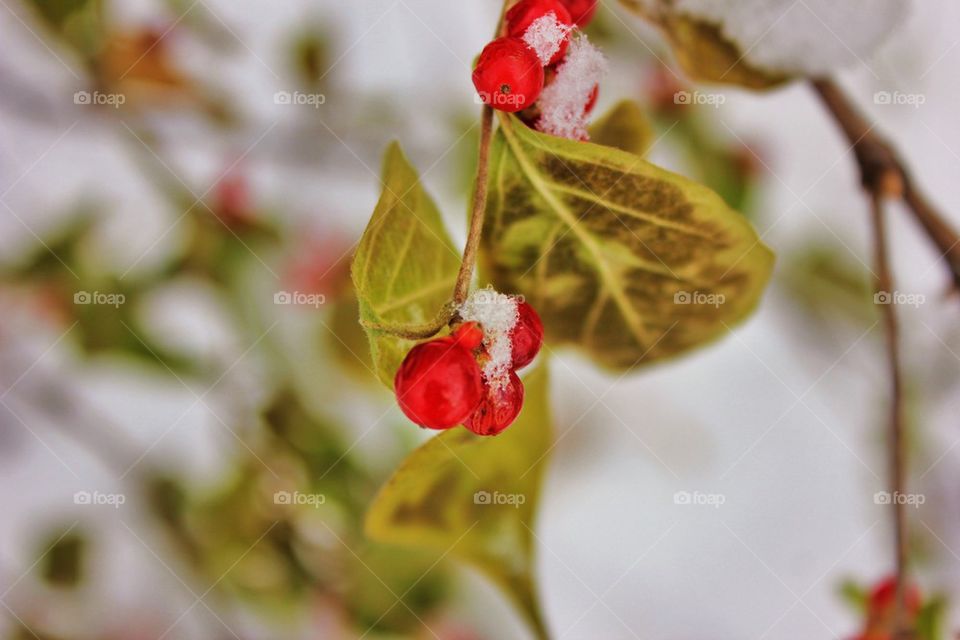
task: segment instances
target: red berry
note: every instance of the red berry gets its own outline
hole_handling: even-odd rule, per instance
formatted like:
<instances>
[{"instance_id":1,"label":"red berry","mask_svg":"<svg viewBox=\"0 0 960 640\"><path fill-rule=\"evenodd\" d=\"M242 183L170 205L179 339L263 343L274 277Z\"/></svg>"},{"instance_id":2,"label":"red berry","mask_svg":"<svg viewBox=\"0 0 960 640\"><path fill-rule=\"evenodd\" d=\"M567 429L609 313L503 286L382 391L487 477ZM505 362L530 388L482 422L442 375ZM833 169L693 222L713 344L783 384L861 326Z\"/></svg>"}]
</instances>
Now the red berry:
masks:
<instances>
[{"instance_id":1,"label":"red berry","mask_svg":"<svg viewBox=\"0 0 960 640\"><path fill-rule=\"evenodd\" d=\"M420 426L435 429L446 429L460 424L474 412L483 398L484 390L481 371L472 354L455 340L448 337L422 343L412 348L405 358L395 377L394 386L399 405L407 417Z\"/></svg>"},{"instance_id":2,"label":"red berry","mask_svg":"<svg viewBox=\"0 0 960 640\"><path fill-rule=\"evenodd\" d=\"M540 350L542 344L544 331L542 323L536 311L527 302L523 301L518 304L518 321L511 331L510 337L512 344L512 364L514 369L519 369L524 367L532 361Z\"/></svg>"},{"instance_id":3,"label":"red berry","mask_svg":"<svg viewBox=\"0 0 960 640\"><path fill-rule=\"evenodd\" d=\"M515 112L521 110L534 103L543 89L544 79L543 67L535 52L520 39L511 37L503 37L490 42L481 53L476 67L473 72L473 83L482 101L496 109L508 112Z\"/></svg>"},{"instance_id":4,"label":"red berry","mask_svg":"<svg viewBox=\"0 0 960 640\"><path fill-rule=\"evenodd\" d=\"M587 102L584 109L584 114L590 114L596 105L598 99L599 89L599 85L595 85L591 93L588 98Z\"/></svg>"},{"instance_id":5,"label":"red berry","mask_svg":"<svg viewBox=\"0 0 960 640\"><path fill-rule=\"evenodd\" d=\"M473 351L481 345L484 337L483 330L477 322L472 321L463 323L454 331L453 336L458 343L469 351Z\"/></svg>"},{"instance_id":6,"label":"red berry","mask_svg":"<svg viewBox=\"0 0 960 640\"><path fill-rule=\"evenodd\" d=\"M523 383L514 372L510 372L509 383L502 389L494 390L487 385L485 396L476 411L464 422L464 426L471 431L479 435L497 435L513 423L520 412L523 404L524 390Z\"/></svg>"},{"instance_id":7,"label":"red berry","mask_svg":"<svg viewBox=\"0 0 960 640\"><path fill-rule=\"evenodd\" d=\"M568 10L575 24L580 27L583 27L590 22L598 6L598 0L561 0Z\"/></svg>"},{"instance_id":8,"label":"red berry","mask_svg":"<svg viewBox=\"0 0 960 640\"><path fill-rule=\"evenodd\" d=\"M573 26L573 21L569 12L560 0L522 0L506 13L507 34L510 36L522 39L528 28L534 21L551 12L555 15L558 22L565 26ZM546 64L553 64L562 58L565 53L569 43L569 33L562 41L558 50Z\"/></svg>"},{"instance_id":9,"label":"red berry","mask_svg":"<svg viewBox=\"0 0 960 640\"><path fill-rule=\"evenodd\" d=\"M868 602L868 610L871 614L880 615L892 610L895 604L896 594L896 580L895 576L889 576L873 587ZM918 614L922 605L922 598L918 588L915 584L906 584L905 589L905 606L908 615L912 617Z\"/></svg>"}]
</instances>

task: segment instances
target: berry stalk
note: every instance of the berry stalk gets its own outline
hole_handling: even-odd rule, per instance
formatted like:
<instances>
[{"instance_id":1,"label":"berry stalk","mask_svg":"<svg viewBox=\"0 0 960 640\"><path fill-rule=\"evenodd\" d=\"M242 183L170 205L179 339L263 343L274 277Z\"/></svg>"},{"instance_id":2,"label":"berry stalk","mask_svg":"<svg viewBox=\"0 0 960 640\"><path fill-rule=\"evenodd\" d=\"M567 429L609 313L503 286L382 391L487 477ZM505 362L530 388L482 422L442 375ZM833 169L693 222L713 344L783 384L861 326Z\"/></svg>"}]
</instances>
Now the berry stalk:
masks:
<instances>
[{"instance_id":1,"label":"berry stalk","mask_svg":"<svg viewBox=\"0 0 960 640\"><path fill-rule=\"evenodd\" d=\"M484 105L481 114L481 132L476 179L468 235L459 272L453 294L453 303L458 306L466 300L475 267L483 227L486 208L490 142L492 135L493 109L488 105Z\"/></svg>"}]
</instances>

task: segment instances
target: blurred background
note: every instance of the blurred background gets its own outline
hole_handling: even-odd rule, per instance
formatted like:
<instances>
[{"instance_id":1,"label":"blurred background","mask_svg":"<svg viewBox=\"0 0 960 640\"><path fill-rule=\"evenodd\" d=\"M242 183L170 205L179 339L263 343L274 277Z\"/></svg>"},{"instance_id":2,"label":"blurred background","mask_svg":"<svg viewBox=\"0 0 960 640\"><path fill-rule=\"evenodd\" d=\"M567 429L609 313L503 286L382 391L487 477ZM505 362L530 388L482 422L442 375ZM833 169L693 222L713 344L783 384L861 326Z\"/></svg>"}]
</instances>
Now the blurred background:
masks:
<instances>
[{"instance_id":1,"label":"blurred background","mask_svg":"<svg viewBox=\"0 0 960 640\"><path fill-rule=\"evenodd\" d=\"M429 436L409 424L371 373L349 280L349 258L380 193L379 160L388 141L399 139L438 202L457 242L462 242L479 129L469 67L496 24L500 4L492 0L237 1L211 0L0 0L0 634L6 638L78 639L529 638L524 623L492 586L469 568L365 541L361 518L375 491L407 453ZM884 339L871 292L868 214L851 153L807 86L797 82L767 93L691 85L678 73L658 32L608 2L588 31L612 61L596 114L627 97L643 105L656 132L653 161L708 184L752 221L778 257L774 277L758 313L724 340L685 357L622 377L605 375L575 353L548 349L556 439L545 480L536 535L538 589L553 637L567 639L842 638L854 635L861 617L842 595L892 572L891 522L874 494L886 488ZM943 264L907 215L893 207L890 230L900 303L911 434L909 490L924 502L909 512L917 580L925 594L949 596L960 588L958 313ZM838 72L839 80L901 151L919 182L958 225L960 159L959 4L933 0L917 4L876 55ZM324 496L320 504L277 505L278 490ZM676 104L676 91L707 91L712 104ZM712 496L709 504L682 504L676 492Z\"/></svg>"}]
</instances>

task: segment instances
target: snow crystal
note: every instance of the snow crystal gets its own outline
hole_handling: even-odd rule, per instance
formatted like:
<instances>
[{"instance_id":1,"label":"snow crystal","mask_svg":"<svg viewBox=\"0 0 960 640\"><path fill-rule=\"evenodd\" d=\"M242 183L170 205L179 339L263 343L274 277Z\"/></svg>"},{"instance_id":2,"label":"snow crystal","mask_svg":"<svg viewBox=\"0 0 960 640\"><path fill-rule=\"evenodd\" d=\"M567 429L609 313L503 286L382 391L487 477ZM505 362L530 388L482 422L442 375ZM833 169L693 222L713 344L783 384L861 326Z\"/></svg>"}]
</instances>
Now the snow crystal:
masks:
<instances>
[{"instance_id":1,"label":"snow crystal","mask_svg":"<svg viewBox=\"0 0 960 640\"><path fill-rule=\"evenodd\" d=\"M523 40L535 52L542 63L547 65L560 48L564 40L573 28L571 25L565 25L559 21L555 13L550 11L532 22L524 33Z\"/></svg>"},{"instance_id":2,"label":"snow crystal","mask_svg":"<svg viewBox=\"0 0 960 640\"><path fill-rule=\"evenodd\" d=\"M496 292L492 287L476 290L458 309L460 317L465 321L474 321L480 323L484 333L484 343L489 359L484 365L483 374L488 385L495 390L504 388L508 385L512 359L512 343L509 335L519 318L517 298Z\"/></svg>"},{"instance_id":3,"label":"snow crystal","mask_svg":"<svg viewBox=\"0 0 960 640\"><path fill-rule=\"evenodd\" d=\"M542 114L536 126L542 132L561 137L577 140L588 140L588 135L586 127L587 119L585 108L592 92L607 69L607 60L599 50L589 42L584 34L571 41L565 60L558 68L556 77L551 84L544 89L538 103Z\"/></svg>"}]
</instances>

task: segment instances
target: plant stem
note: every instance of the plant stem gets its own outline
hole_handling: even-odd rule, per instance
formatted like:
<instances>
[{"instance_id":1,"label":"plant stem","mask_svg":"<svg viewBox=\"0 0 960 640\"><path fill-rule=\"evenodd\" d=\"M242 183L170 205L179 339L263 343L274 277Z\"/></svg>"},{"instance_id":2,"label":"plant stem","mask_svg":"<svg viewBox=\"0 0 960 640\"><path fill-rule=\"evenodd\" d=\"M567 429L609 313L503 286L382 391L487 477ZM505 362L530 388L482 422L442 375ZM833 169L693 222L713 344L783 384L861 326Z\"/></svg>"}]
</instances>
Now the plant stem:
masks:
<instances>
[{"instance_id":1,"label":"plant stem","mask_svg":"<svg viewBox=\"0 0 960 640\"><path fill-rule=\"evenodd\" d=\"M960 288L960 236L914 185L905 167L890 143L877 134L838 86L830 80L820 79L811 83L852 146L859 166L862 184L870 199L874 258L876 273L876 292L891 297L895 289L890 263L883 206L887 197L902 198L948 263L954 287ZM896 576L896 592L894 614L895 638L911 638L910 624L905 615L905 585L908 549L906 507L899 499L904 492L906 477L904 443L903 389L897 313L892 299L879 305L885 330L885 347L890 379L889 432L889 467L892 515L894 530L894 560Z\"/></svg>"},{"instance_id":2,"label":"plant stem","mask_svg":"<svg viewBox=\"0 0 960 640\"><path fill-rule=\"evenodd\" d=\"M886 353L890 378L889 430L890 479L891 503L894 528L896 587L894 618L896 637L908 632L905 616L905 580L907 560L907 530L905 507L898 498L903 494L905 485L904 427L903 408L903 390L899 338L899 327L895 306L891 300L886 304L879 304L884 324ZM883 193L873 192L870 196L874 259L877 274L876 291L889 297L895 289L889 261L888 245L883 208Z\"/></svg>"},{"instance_id":3,"label":"plant stem","mask_svg":"<svg viewBox=\"0 0 960 640\"><path fill-rule=\"evenodd\" d=\"M957 232L917 188L905 166L890 143L879 135L852 103L839 86L829 79L812 80L813 87L853 148L860 170L863 184L869 193L902 198L915 218L947 263L954 287L960 290L960 236Z\"/></svg>"},{"instance_id":4,"label":"plant stem","mask_svg":"<svg viewBox=\"0 0 960 640\"><path fill-rule=\"evenodd\" d=\"M460 305L466 300L476 263L484 222L488 191L487 187L489 167L489 155L493 117L493 109L489 106L484 104L481 115L481 131L477 170L468 235L459 272L453 294L453 301L455 305Z\"/></svg>"}]
</instances>

